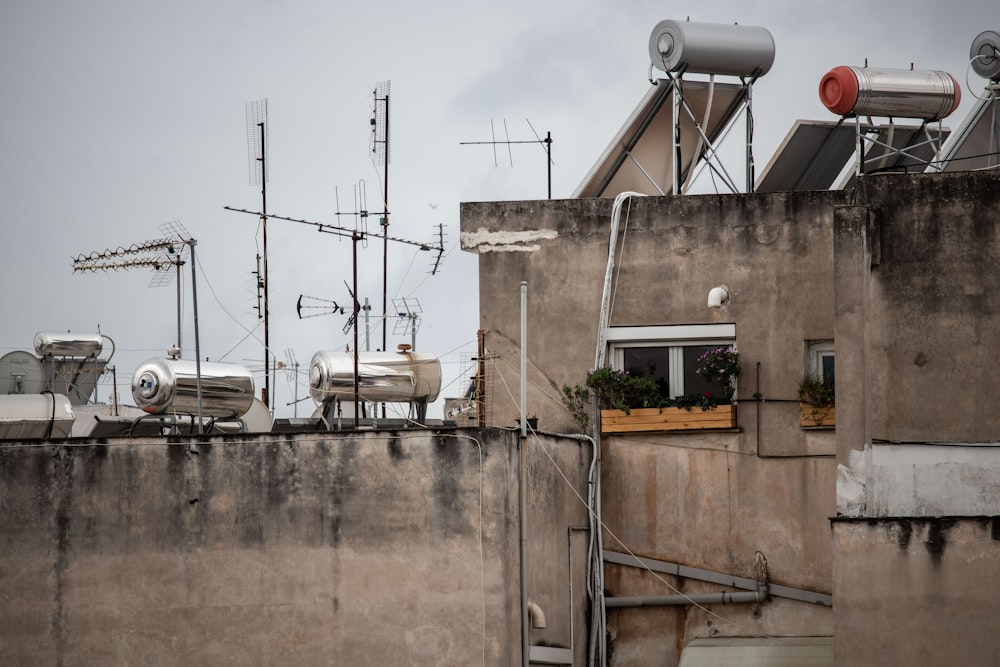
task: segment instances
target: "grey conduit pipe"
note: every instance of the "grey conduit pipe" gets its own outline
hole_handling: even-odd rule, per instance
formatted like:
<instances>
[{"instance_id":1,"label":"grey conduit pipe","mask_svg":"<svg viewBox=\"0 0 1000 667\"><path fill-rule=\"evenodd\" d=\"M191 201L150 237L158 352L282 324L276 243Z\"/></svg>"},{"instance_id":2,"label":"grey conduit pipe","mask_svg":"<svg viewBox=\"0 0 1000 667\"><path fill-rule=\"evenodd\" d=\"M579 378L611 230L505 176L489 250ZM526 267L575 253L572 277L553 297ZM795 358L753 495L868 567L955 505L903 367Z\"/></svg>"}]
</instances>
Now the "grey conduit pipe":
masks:
<instances>
[{"instance_id":1,"label":"grey conduit pipe","mask_svg":"<svg viewBox=\"0 0 1000 667\"><path fill-rule=\"evenodd\" d=\"M682 595L639 596L623 597L611 597L605 598L605 607L610 608L618 608L652 606L676 606L694 604L727 604L761 602L767 597L766 587L754 592L728 592Z\"/></svg>"}]
</instances>

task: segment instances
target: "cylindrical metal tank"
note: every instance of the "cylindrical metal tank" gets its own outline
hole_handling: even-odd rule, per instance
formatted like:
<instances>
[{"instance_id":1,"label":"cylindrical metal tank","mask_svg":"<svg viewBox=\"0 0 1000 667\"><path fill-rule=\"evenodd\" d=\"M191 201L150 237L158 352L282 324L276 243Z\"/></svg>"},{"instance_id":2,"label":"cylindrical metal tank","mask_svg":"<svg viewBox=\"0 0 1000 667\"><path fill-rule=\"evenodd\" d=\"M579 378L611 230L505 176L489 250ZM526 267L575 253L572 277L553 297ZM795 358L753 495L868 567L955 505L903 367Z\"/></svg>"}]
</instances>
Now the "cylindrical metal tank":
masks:
<instances>
[{"instance_id":1,"label":"cylindrical metal tank","mask_svg":"<svg viewBox=\"0 0 1000 667\"><path fill-rule=\"evenodd\" d=\"M770 32L763 27L681 21L667 19L659 22L652 31L649 42L649 54L654 67L665 72L677 71L686 64L686 72L743 76L751 76L759 67L761 75L767 74L773 64L775 53L775 44Z\"/></svg>"},{"instance_id":2,"label":"cylindrical metal tank","mask_svg":"<svg viewBox=\"0 0 1000 667\"><path fill-rule=\"evenodd\" d=\"M436 399L440 390L442 374L439 358L431 354L405 351L396 353L387 352L363 353L359 354L359 394L363 400L398 402L425 400L430 403ZM328 351L319 351L314 354L310 366L310 394L317 402L327 402L337 398L350 401L354 401L354 354Z\"/></svg>"},{"instance_id":3,"label":"cylindrical metal tank","mask_svg":"<svg viewBox=\"0 0 1000 667\"><path fill-rule=\"evenodd\" d=\"M970 51L971 67L977 74L992 81L1000 81L1000 32L989 30L981 33L974 39Z\"/></svg>"},{"instance_id":4,"label":"cylindrical metal tank","mask_svg":"<svg viewBox=\"0 0 1000 667\"><path fill-rule=\"evenodd\" d=\"M38 332L34 338L34 349L38 356L95 357L100 354L103 348L103 342L101 334L93 333L52 333Z\"/></svg>"},{"instance_id":5,"label":"cylindrical metal tank","mask_svg":"<svg viewBox=\"0 0 1000 667\"><path fill-rule=\"evenodd\" d=\"M132 393L137 406L146 412L154 414L169 413L198 414L197 367L194 360L153 358L145 361L137 367L132 380ZM254 398L254 382L249 370L240 365L216 362L201 362L202 415L217 418L234 418L242 416L250 409Z\"/></svg>"},{"instance_id":6,"label":"cylindrical metal tank","mask_svg":"<svg viewBox=\"0 0 1000 667\"><path fill-rule=\"evenodd\" d=\"M949 73L942 71L862 68L849 66L838 66L829 71L821 80L819 87L819 96L825 106L837 115L884 116L907 118L916 118L932 121L947 117L960 105L961 91L959 84Z\"/></svg>"}]
</instances>

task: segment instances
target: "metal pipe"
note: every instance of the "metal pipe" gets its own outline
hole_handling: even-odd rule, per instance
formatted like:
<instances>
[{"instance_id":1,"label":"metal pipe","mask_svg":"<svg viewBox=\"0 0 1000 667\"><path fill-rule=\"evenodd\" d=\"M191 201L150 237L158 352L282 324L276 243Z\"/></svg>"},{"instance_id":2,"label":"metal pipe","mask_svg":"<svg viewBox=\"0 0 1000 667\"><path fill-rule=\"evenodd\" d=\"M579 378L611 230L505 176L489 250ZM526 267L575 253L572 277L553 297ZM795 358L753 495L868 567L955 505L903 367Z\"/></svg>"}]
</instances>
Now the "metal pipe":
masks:
<instances>
[{"instance_id":1,"label":"metal pipe","mask_svg":"<svg viewBox=\"0 0 1000 667\"><path fill-rule=\"evenodd\" d=\"M526 568L527 564L527 531L526 498L527 467L526 462L527 429L526 410L526 387L527 353L526 349L527 317L527 281L521 281L520 286L521 317L520 324L520 344L521 348L520 371L520 391L521 433L519 453L519 467L520 471L519 490L520 556L520 571L522 663L523 667L527 667L529 663L529 638L530 634Z\"/></svg>"},{"instance_id":2,"label":"metal pipe","mask_svg":"<svg viewBox=\"0 0 1000 667\"><path fill-rule=\"evenodd\" d=\"M753 592L728 592L695 594L685 595L681 594L675 595L616 597L605 598L605 607L610 608L618 608L652 606L680 606L694 604L727 604L761 602L767 597L766 589Z\"/></svg>"},{"instance_id":3,"label":"metal pipe","mask_svg":"<svg viewBox=\"0 0 1000 667\"><path fill-rule=\"evenodd\" d=\"M196 261L195 250L196 242L193 238L187 241L191 251L192 283L193 315L194 322L196 375L197 413L198 422L197 427L197 434L203 434L202 409L202 387L199 324L197 301L196 278Z\"/></svg>"}]
</instances>

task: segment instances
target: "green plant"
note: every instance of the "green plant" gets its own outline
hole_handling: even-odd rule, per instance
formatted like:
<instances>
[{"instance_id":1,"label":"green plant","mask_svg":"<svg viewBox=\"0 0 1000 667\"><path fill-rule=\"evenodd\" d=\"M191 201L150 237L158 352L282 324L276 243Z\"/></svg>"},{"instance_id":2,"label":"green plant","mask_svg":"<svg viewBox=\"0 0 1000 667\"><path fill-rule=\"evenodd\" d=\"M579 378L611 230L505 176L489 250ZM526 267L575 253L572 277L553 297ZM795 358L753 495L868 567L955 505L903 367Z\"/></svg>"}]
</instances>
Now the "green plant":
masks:
<instances>
[{"instance_id":1,"label":"green plant","mask_svg":"<svg viewBox=\"0 0 1000 667\"><path fill-rule=\"evenodd\" d=\"M566 385L562 386L562 402L584 434L589 431L590 415L590 390L586 387L578 384L573 387Z\"/></svg>"},{"instance_id":2,"label":"green plant","mask_svg":"<svg viewBox=\"0 0 1000 667\"><path fill-rule=\"evenodd\" d=\"M596 395L600 409L619 409L629 415L630 408L656 407L663 405L658 382L654 377L634 375L608 367L590 371L585 383Z\"/></svg>"},{"instance_id":3,"label":"green plant","mask_svg":"<svg viewBox=\"0 0 1000 667\"><path fill-rule=\"evenodd\" d=\"M818 408L831 406L835 404L835 388L833 383L811 374L805 374L800 382L798 391L799 401Z\"/></svg>"},{"instance_id":4,"label":"green plant","mask_svg":"<svg viewBox=\"0 0 1000 667\"><path fill-rule=\"evenodd\" d=\"M735 348L719 347L705 352L698 357L699 366L697 370L698 375L709 382L717 383L721 388L726 402L732 402L736 387L736 381L741 371L739 352Z\"/></svg>"},{"instance_id":5,"label":"green plant","mask_svg":"<svg viewBox=\"0 0 1000 667\"><path fill-rule=\"evenodd\" d=\"M812 420L815 426L821 426L835 404L835 390L834 383L810 374L805 374L800 382L798 394L800 402L810 406L811 411L808 417Z\"/></svg>"}]
</instances>

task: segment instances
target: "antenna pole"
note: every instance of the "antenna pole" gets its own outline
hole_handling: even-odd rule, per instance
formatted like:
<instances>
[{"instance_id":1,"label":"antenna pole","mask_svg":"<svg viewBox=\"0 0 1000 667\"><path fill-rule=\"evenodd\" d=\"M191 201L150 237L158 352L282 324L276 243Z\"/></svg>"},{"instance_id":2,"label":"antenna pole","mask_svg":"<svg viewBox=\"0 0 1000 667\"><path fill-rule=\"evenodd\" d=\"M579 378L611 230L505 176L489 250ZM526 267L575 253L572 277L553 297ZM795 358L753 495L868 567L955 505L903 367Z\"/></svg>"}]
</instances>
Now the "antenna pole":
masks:
<instances>
[{"instance_id":1,"label":"antenna pole","mask_svg":"<svg viewBox=\"0 0 1000 667\"><path fill-rule=\"evenodd\" d=\"M265 127L264 121L257 124L260 129L261 155L258 159L261 165L262 222L263 242L263 299L264 321L264 361L265 383L262 397L262 401L270 411L272 407L270 386L271 372L269 358L269 327L268 274L267 212L266 199L266 160Z\"/></svg>"},{"instance_id":2,"label":"antenna pole","mask_svg":"<svg viewBox=\"0 0 1000 667\"><path fill-rule=\"evenodd\" d=\"M182 334L181 311L181 302L182 298L181 287L181 262L178 261L175 265L176 270L177 294L177 339L176 346L179 351L178 358L182 358Z\"/></svg>"},{"instance_id":3,"label":"antenna pole","mask_svg":"<svg viewBox=\"0 0 1000 667\"><path fill-rule=\"evenodd\" d=\"M383 236L388 237L389 217L388 204L389 184L389 94L387 89L384 99L385 111L384 136L385 147L384 174L383 178L384 188L383 202L384 200L383 223ZM387 320L385 316L387 312L387 260L388 238L384 238L383 247L383 287L382 350L387 351Z\"/></svg>"},{"instance_id":4,"label":"antenna pole","mask_svg":"<svg viewBox=\"0 0 1000 667\"><path fill-rule=\"evenodd\" d=\"M199 328L196 283L196 265L195 248L196 242L193 238L187 241L191 252L192 284L193 313L194 323L196 366L197 419L197 432L200 436L203 432L202 387L201 361Z\"/></svg>"},{"instance_id":5,"label":"antenna pole","mask_svg":"<svg viewBox=\"0 0 1000 667\"><path fill-rule=\"evenodd\" d=\"M548 181L548 199L552 200L552 171L551 148L552 140L550 131L547 131L547 135L545 140L547 159Z\"/></svg>"},{"instance_id":6,"label":"antenna pole","mask_svg":"<svg viewBox=\"0 0 1000 667\"><path fill-rule=\"evenodd\" d=\"M354 431L359 430L359 414L361 407L360 402L359 379L358 323L359 303L355 295L352 299L353 303L353 338L354 342L353 351L354 373L353 381L354 397ZM364 237L356 231L352 235L352 257L353 291L356 296L358 287L357 252L357 248L358 242Z\"/></svg>"}]
</instances>

